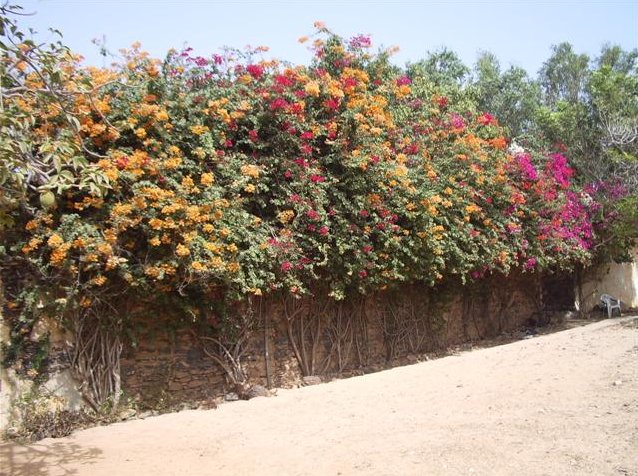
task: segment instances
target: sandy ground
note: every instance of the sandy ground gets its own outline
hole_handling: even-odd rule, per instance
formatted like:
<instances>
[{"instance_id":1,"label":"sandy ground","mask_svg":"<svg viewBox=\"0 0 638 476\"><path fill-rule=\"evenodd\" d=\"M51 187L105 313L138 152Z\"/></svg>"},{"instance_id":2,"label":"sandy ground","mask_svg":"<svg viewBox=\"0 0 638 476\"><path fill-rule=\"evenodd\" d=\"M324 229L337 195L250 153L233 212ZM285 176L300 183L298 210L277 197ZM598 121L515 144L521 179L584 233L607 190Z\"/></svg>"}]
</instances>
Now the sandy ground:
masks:
<instances>
[{"instance_id":1,"label":"sandy ground","mask_svg":"<svg viewBox=\"0 0 638 476\"><path fill-rule=\"evenodd\" d=\"M300 389L278 391L278 396L226 404L215 410L187 411L89 429L62 439L48 439L29 446L4 443L0 448L0 474L7 475L340 475L638 475L638 317L607 320L561 332L368 375Z\"/></svg>"}]
</instances>

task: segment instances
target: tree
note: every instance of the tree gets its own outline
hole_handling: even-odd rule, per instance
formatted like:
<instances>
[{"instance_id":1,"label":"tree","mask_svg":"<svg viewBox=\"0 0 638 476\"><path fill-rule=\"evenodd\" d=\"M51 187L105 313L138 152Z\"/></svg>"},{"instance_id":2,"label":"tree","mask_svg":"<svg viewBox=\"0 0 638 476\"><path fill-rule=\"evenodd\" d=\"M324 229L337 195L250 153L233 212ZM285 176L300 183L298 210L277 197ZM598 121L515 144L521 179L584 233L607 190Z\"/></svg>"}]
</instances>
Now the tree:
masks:
<instances>
[{"instance_id":1,"label":"tree","mask_svg":"<svg viewBox=\"0 0 638 476\"><path fill-rule=\"evenodd\" d=\"M533 120L540 105L540 88L538 83L530 79L525 70L519 67L512 66L503 72L497 59L492 53L484 52L479 57L474 68L475 77L472 86L476 99L478 109L489 113L499 118L500 123L508 128L510 135L515 138L531 131L533 124Z\"/></svg>"}]
</instances>

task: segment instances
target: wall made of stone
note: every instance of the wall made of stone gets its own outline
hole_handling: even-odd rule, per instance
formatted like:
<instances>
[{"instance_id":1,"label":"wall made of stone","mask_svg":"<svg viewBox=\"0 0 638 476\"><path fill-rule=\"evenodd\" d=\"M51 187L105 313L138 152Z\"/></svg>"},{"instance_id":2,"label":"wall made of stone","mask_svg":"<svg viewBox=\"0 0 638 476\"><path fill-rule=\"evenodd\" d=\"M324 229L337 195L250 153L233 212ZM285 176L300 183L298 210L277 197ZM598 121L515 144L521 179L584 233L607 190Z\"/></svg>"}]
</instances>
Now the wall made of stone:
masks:
<instances>
[{"instance_id":1,"label":"wall made of stone","mask_svg":"<svg viewBox=\"0 0 638 476\"><path fill-rule=\"evenodd\" d=\"M271 299L252 303L260 311L246 344L243 359L251 383L276 387L285 387L299 384L304 373L330 377L340 374L350 375L377 370L402 361L408 356L441 351L462 343L496 336L502 333L544 323L543 290L539 276L531 274L518 274L507 277L492 276L476 284L434 291L425 286L405 286L397 291L379 293L354 302L328 304L326 299L276 300ZM220 366L204 353L197 331L184 328L170 331L166 321L155 319L140 323L138 343L125 349L122 361L122 388L128 396L149 407L185 401L209 400L234 390ZM306 357L306 368L302 369L291 345L290 335L296 343L299 353Z\"/></svg>"}]
</instances>

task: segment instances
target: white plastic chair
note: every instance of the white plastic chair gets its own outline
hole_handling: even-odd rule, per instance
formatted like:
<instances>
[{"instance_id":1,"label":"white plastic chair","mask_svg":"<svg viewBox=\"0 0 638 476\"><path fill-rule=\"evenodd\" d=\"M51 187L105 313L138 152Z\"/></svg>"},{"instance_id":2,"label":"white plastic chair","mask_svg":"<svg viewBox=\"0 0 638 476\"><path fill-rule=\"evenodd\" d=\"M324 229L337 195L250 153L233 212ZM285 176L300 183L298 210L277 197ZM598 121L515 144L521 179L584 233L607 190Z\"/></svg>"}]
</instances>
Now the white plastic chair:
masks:
<instances>
[{"instance_id":1,"label":"white plastic chair","mask_svg":"<svg viewBox=\"0 0 638 476\"><path fill-rule=\"evenodd\" d=\"M602 303L606 306L608 318L612 317L614 309L618 309L620 316L621 314L621 301L608 294L603 294L600 299Z\"/></svg>"}]
</instances>

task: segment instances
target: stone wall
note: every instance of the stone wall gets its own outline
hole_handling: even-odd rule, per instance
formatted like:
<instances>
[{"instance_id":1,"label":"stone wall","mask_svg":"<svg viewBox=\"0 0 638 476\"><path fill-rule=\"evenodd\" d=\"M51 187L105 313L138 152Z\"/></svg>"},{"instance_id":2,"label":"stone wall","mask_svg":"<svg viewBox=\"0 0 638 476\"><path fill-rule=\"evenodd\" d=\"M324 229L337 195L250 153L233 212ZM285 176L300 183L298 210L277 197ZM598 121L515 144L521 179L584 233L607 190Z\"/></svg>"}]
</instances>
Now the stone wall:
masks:
<instances>
[{"instance_id":1,"label":"stone wall","mask_svg":"<svg viewBox=\"0 0 638 476\"><path fill-rule=\"evenodd\" d=\"M335 304L326 299L271 299L253 302L256 323L245 340L243 359L250 383L274 387L287 387L299 384L304 375L318 375L327 377L365 373L405 362L422 353L436 353L465 342L493 337L502 333L545 323L542 280L534 274L520 274L507 277L493 276L472 285L451 287L434 291L424 286L405 286L398 291L384 292L359 300ZM235 390L220 366L204 352L200 332L189 328L172 329L166 321L155 318L140 323L138 344L125 349L122 362L122 387L126 394L144 406L154 407L185 401L209 400Z\"/></svg>"}]
</instances>

